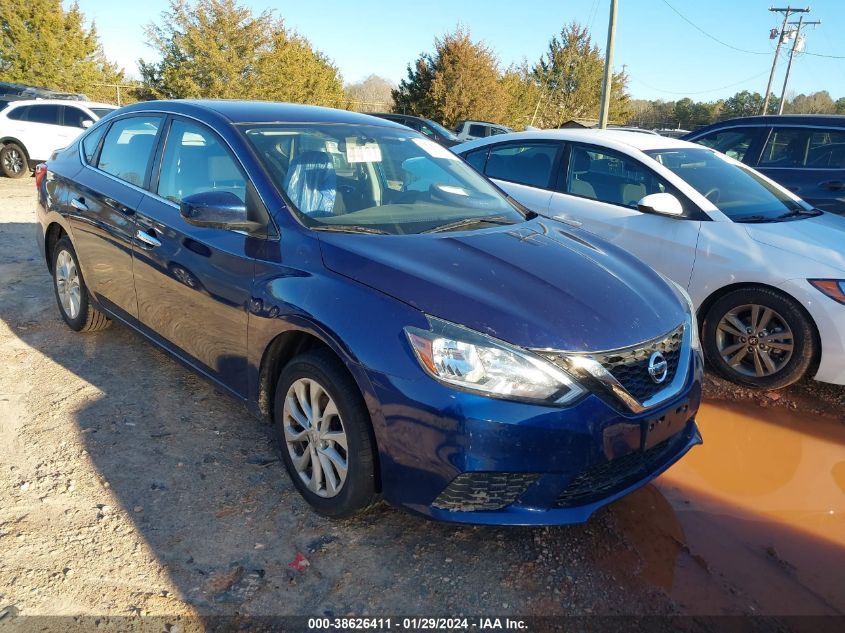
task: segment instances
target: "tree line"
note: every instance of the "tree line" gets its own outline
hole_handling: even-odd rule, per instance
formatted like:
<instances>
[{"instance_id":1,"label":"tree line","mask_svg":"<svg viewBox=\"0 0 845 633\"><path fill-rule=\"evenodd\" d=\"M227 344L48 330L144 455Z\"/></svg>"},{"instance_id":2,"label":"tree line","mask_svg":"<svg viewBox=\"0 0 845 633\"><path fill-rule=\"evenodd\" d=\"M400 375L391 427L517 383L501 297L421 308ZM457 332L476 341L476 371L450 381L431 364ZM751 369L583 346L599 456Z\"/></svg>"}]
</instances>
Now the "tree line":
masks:
<instances>
[{"instance_id":1,"label":"tree line","mask_svg":"<svg viewBox=\"0 0 845 633\"><path fill-rule=\"evenodd\" d=\"M763 114L764 97L759 93L745 90L738 92L729 98L706 102L698 102L686 97L676 101L631 99L629 103L629 114L626 124L651 129L684 129L691 130L725 119ZM784 102L783 114L845 114L845 97L834 100L827 91L818 91L808 95L800 94ZM778 97L771 95L768 110L768 114L777 113L781 101Z\"/></svg>"},{"instance_id":2,"label":"tree line","mask_svg":"<svg viewBox=\"0 0 845 633\"><path fill-rule=\"evenodd\" d=\"M555 127L571 119L588 121L597 119L604 59L587 28L575 22L565 25L550 41L539 59L503 67L492 48L462 27L434 39L433 47L408 64L406 77L397 85L375 75L345 87L338 67L303 36L288 28L272 9L257 14L236 0L172 0L159 19L143 27L156 61L137 60L141 81L128 81L124 71L105 56L94 24L88 26L76 2L65 9L61 0L0 1L0 80L39 86L67 92L81 92L96 100L115 102L116 86L123 86L122 102L163 98L238 98L296 102L366 111L394 111L420 115L451 126L461 119L483 119L523 130L526 126ZM675 101L632 100L627 90L628 76L614 72L609 117L611 122L651 128L669 127L689 129L724 118L760 113L762 96L744 90L728 99L701 103L688 98ZM827 92L796 96L784 105L787 112L845 112L845 98L834 101Z\"/></svg>"}]
</instances>

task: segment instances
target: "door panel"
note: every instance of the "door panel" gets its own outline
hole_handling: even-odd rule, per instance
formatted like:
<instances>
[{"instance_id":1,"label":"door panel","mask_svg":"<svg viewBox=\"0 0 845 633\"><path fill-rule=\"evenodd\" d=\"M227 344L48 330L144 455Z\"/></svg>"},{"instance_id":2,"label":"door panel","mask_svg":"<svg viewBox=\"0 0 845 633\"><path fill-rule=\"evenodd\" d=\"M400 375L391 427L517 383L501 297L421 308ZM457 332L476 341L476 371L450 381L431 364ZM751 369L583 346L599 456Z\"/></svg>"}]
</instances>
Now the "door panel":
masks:
<instances>
[{"instance_id":1,"label":"door panel","mask_svg":"<svg viewBox=\"0 0 845 633\"><path fill-rule=\"evenodd\" d=\"M137 317L138 313L132 274L132 248L135 232L135 212L143 197L143 193L92 169L84 168L73 180L68 182L68 197L66 201L67 216L70 221L74 244L87 287L100 301L133 317Z\"/></svg>"},{"instance_id":2,"label":"door panel","mask_svg":"<svg viewBox=\"0 0 845 633\"><path fill-rule=\"evenodd\" d=\"M195 227L187 223L181 216L176 206L151 196L145 196L137 216L137 228L160 244L156 246L136 241L134 277L138 300L139 321L199 362L216 378L241 396L246 393L246 355L247 311L254 270L254 261L247 252L255 247L256 238L220 229Z\"/></svg>"},{"instance_id":3,"label":"door panel","mask_svg":"<svg viewBox=\"0 0 845 633\"><path fill-rule=\"evenodd\" d=\"M246 200L246 179L218 136L203 126L174 119L166 139L155 189L159 195L146 195L136 216L140 239L135 244L135 262L134 275L140 321L201 365L215 378L239 395L245 395L247 390L247 314L254 272L253 252L263 243L261 239L225 229L194 226L180 215L179 202L186 197L204 192L226 190Z\"/></svg>"}]
</instances>

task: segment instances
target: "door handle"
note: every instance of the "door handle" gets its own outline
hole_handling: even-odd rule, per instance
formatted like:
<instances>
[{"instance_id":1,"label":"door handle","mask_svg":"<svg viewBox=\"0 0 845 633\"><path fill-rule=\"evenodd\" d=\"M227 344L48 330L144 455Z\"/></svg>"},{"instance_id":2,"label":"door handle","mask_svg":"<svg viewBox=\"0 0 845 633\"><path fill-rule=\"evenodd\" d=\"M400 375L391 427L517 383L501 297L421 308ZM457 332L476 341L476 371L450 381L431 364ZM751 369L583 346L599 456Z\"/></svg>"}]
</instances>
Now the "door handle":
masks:
<instances>
[{"instance_id":1,"label":"door handle","mask_svg":"<svg viewBox=\"0 0 845 633\"><path fill-rule=\"evenodd\" d=\"M150 247L156 247L161 246L161 242L156 238L148 233L140 229L138 229L136 233L136 238L142 243Z\"/></svg>"},{"instance_id":2,"label":"door handle","mask_svg":"<svg viewBox=\"0 0 845 633\"><path fill-rule=\"evenodd\" d=\"M830 190L840 190L845 188L845 182L837 180L832 180L830 181L826 181L818 184L821 187Z\"/></svg>"},{"instance_id":3,"label":"door handle","mask_svg":"<svg viewBox=\"0 0 845 633\"><path fill-rule=\"evenodd\" d=\"M83 198L72 198L70 201L70 206L77 210L82 211L88 211L88 207L85 203Z\"/></svg>"}]
</instances>

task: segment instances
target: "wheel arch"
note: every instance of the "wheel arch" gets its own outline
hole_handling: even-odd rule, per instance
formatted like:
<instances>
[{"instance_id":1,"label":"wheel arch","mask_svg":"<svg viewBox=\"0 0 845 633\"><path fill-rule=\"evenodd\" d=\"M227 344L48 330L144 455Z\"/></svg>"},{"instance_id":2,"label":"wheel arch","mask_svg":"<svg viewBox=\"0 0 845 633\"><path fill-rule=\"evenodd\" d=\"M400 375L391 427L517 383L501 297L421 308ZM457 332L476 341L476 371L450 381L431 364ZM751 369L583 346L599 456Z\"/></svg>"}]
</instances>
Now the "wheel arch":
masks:
<instances>
[{"instance_id":1,"label":"wheel arch","mask_svg":"<svg viewBox=\"0 0 845 633\"><path fill-rule=\"evenodd\" d=\"M53 269L53 250L57 242L64 236L70 236L65 229L59 222L54 221L49 224L44 235L44 252L48 270L52 275Z\"/></svg>"},{"instance_id":2,"label":"wheel arch","mask_svg":"<svg viewBox=\"0 0 845 633\"><path fill-rule=\"evenodd\" d=\"M816 347L816 352L812 367L807 375L812 375L814 368L820 360L823 352L822 347L823 343L820 336L818 326L815 320L800 300L784 290L768 284L756 282L741 282L724 286L714 291L702 301L697 311L698 324L700 335L704 320L713 304L724 296L736 290L757 289L764 289L778 294L794 303L809 322L815 339Z\"/></svg>"},{"instance_id":3,"label":"wheel arch","mask_svg":"<svg viewBox=\"0 0 845 633\"><path fill-rule=\"evenodd\" d=\"M27 159L28 163L32 161L31 157L25 144L16 137L10 137L8 136L0 138L0 145L4 146L8 144L13 143L22 149Z\"/></svg>"},{"instance_id":4,"label":"wheel arch","mask_svg":"<svg viewBox=\"0 0 845 633\"><path fill-rule=\"evenodd\" d=\"M325 339L313 331L297 328L293 328L277 334L265 347L259 366L257 393L257 407L260 417L272 424L274 415L274 405L276 384L283 369L292 359L303 353L316 350L326 350L336 358L357 387L364 405L368 412L372 411L367 398L368 389L361 384L361 377L350 369L348 359L332 342ZM376 421L371 419L371 439L375 449L374 454L375 478L377 491L381 493L381 472L378 436L375 429Z\"/></svg>"}]
</instances>

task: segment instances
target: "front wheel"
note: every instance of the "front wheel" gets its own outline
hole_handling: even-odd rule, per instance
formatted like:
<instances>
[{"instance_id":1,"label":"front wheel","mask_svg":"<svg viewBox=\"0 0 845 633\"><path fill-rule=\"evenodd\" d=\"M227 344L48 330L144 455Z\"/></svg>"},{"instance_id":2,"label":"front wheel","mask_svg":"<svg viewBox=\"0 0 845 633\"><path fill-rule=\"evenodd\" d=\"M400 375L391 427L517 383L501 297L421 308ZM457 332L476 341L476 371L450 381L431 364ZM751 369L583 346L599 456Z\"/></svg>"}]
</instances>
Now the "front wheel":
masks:
<instances>
[{"instance_id":1,"label":"front wheel","mask_svg":"<svg viewBox=\"0 0 845 633\"><path fill-rule=\"evenodd\" d=\"M104 314L91 305L89 294L82 277L75 252L69 239L65 236L56 243L53 252L53 272L54 288L59 309L64 320L71 329L78 332L84 332L102 330L109 326L111 322Z\"/></svg>"},{"instance_id":2,"label":"front wheel","mask_svg":"<svg viewBox=\"0 0 845 633\"><path fill-rule=\"evenodd\" d=\"M20 178L30 173L28 161L25 152L21 147L14 143L8 143L0 149L0 168L5 176L12 178Z\"/></svg>"},{"instance_id":3,"label":"front wheel","mask_svg":"<svg viewBox=\"0 0 845 633\"><path fill-rule=\"evenodd\" d=\"M773 290L762 288L744 288L730 292L716 301L707 312L702 327L702 342L706 357L713 368L725 378L739 384L761 389L778 389L794 383L805 375L816 357L818 345L813 326L806 314L794 300Z\"/></svg>"},{"instance_id":4,"label":"front wheel","mask_svg":"<svg viewBox=\"0 0 845 633\"><path fill-rule=\"evenodd\" d=\"M274 421L284 463L293 482L299 492L318 513L331 517L347 517L362 511L377 501L375 473L375 444L369 415L358 388L338 359L326 349L297 356L285 367L277 383L274 406Z\"/></svg>"}]
</instances>

